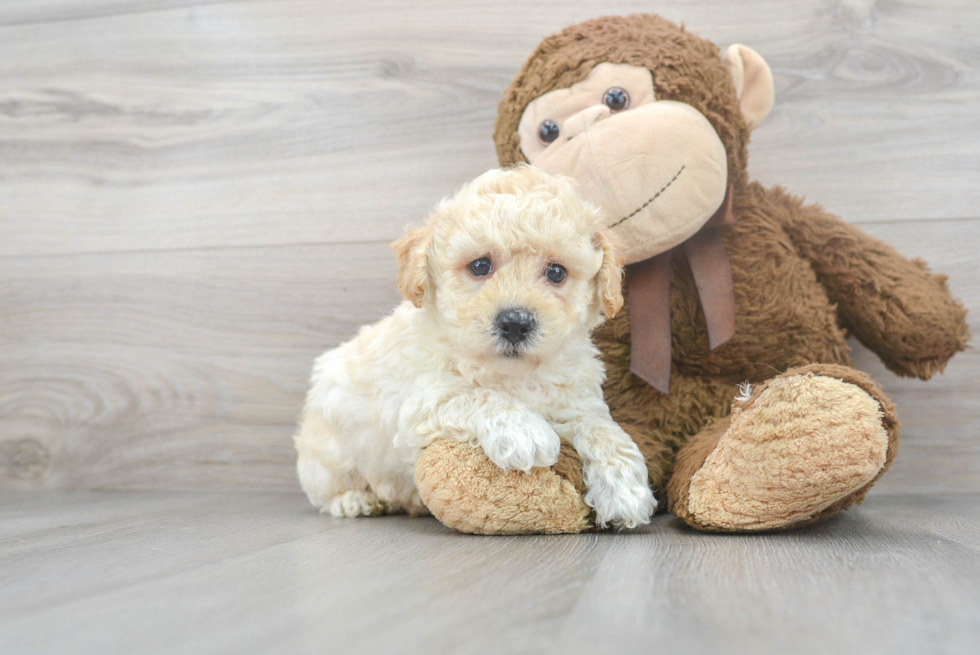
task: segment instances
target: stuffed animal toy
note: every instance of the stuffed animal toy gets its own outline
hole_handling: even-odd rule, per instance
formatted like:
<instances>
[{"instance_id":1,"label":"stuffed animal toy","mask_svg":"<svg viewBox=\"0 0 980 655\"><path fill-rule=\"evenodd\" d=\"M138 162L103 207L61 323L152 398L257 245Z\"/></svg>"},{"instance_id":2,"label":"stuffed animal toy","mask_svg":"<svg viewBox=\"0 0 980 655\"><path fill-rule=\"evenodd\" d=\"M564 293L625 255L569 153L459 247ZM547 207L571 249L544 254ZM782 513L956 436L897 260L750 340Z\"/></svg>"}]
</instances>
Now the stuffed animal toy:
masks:
<instances>
[{"instance_id":1,"label":"stuffed animal toy","mask_svg":"<svg viewBox=\"0 0 980 655\"><path fill-rule=\"evenodd\" d=\"M744 45L732 45L723 53L715 45L656 15L601 18L573 26L543 40L508 88L499 107L495 138L500 165L526 161L551 173L574 176L584 196L604 209L608 225L621 241L625 258L624 309L594 334L608 370L603 392L614 419L632 436L646 459L651 485L663 505L693 528L709 531L742 532L785 529L815 523L861 501L895 458L900 430L893 406L869 376L852 368L846 337L852 334L897 374L927 379L940 371L968 339L964 307L950 296L945 279L821 209L777 187L767 188L748 179L746 168L748 135L769 113L774 97L772 73L761 55ZM591 528L586 484L575 451L566 444L556 465L527 474L499 471L476 447L439 441L425 450L415 469L420 498L442 523L466 533L576 532Z\"/></svg>"}]
</instances>

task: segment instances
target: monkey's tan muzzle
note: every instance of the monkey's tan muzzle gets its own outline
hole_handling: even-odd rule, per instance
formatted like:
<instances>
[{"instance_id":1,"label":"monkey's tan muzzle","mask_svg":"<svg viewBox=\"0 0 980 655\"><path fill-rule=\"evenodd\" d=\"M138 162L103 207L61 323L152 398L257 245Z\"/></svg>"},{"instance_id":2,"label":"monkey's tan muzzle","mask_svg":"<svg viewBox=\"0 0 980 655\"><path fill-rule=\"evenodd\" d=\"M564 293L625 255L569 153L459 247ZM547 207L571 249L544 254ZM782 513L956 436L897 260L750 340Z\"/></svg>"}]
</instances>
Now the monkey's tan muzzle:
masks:
<instances>
[{"instance_id":1,"label":"monkey's tan muzzle","mask_svg":"<svg viewBox=\"0 0 980 655\"><path fill-rule=\"evenodd\" d=\"M610 115L606 107L589 108L567 119L562 126L562 137L533 161L534 165L550 173L570 176L578 180L583 196L604 210L608 223L628 246L624 253L627 263L642 261L671 249L695 234L712 216L724 201L728 184L726 150L712 125L700 112L685 103L662 100Z\"/></svg>"}]
</instances>

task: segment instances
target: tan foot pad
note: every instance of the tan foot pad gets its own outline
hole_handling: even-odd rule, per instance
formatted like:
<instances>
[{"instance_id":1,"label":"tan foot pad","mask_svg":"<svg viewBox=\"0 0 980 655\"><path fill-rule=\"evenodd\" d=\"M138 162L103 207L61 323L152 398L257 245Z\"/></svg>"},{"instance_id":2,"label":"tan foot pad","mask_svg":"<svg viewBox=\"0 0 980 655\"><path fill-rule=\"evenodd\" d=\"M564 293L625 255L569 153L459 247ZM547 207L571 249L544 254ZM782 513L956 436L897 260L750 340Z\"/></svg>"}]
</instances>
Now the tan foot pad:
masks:
<instances>
[{"instance_id":1,"label":"tan foot pad","mask_svg":"<svg viewBox=\"0 0 980 655\"><path fill-rule=\"evenodd\" d=\"M583 498L584 488L581 484L581 462L569 445L563 443L559 462L552 468L536 468L528 472L504 472L491 462L481 449L457 441L446 440L433 443L423 451L416 465L416 483L421 498L433 515L445 525L458 531L476 534L492 534L577 533L591 528L589 517L591 510Z\"/></svg>"},{"instance_id":2,"label":"tan foot pad","mask_svg":"<svg viewBox=\"0 0 980 655\"><path fill-rule=\"evenodd\" d=\"M751 400L733 406L731 425L691 480L687 509L698 523L711 529L750 531L782 528L806 520L873 481L885 465L889 443L881 404L861 387L834 378L808 373L775 378L763 387Z\"/></svg>"}]
</instances>

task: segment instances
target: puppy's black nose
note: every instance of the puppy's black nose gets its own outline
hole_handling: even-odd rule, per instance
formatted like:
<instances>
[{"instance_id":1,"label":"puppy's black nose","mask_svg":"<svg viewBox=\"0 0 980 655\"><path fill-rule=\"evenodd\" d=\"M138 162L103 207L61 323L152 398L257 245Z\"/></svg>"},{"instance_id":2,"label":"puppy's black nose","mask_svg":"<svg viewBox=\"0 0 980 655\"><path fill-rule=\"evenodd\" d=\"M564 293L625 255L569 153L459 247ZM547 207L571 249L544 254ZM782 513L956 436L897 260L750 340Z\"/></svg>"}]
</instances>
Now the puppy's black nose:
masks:
<instances>
[{"instance_id":1,"label":"puppy's black nose","mask_svg":"<svg viewBox=\"0 0 980 655\"><path fill-rule=\"evenodd\" d=\"M536 324L535 318L532 312L521 309L508 309L501 312L497 317L497 325L501 336L507 341L513 345L517 345L529 339L534 331Z\"/></svg>"}]
</instances>

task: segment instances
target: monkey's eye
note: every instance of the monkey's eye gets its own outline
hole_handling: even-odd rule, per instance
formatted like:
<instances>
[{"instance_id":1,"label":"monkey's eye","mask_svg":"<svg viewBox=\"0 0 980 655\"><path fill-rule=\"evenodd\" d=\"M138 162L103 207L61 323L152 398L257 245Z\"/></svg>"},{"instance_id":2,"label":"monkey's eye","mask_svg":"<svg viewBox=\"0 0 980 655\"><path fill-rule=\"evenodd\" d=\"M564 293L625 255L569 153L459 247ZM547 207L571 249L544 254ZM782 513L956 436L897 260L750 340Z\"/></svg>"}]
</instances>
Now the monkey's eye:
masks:
<instances>
[{"instance_id":1,"label":"monkey's eye","mask_svg":"<svg viewBox=\"0 0 980 655\"><path fill-rule=\"evenodd\" d=\"M545 275L549 281L555 284L560 284L567 278L567 270L562 266L554 263L550 263L545 271Z\"/></svg>"},{"instance_id":2,"label":"monkey's eye","mask_svg":"<svg viewBox=\"0 0 980 655\"><path fill-rule=\"evenodd\" d=\"M628 92L624 89L620 87L612 87L605 92L602 101L613 112L625 110L629 105L630 98Z\"/></svg>"},{"instance_id":3,"label":"monkey's eye","mask_svg":"<svg viewBox=\"0 0 980 655\"><path fill-rule=\"evenodd\" d=\"M468 268L471 274L477 277L482 277L488 275L492 270L492 263L490 259L491 258L483 257L469 263Z\"/></svg>"},{"instance_id":4,"label":"monkey's eye","mask_svg":"<svg viewBox=\"0 0 980 655\"><path fill-rule=\"evenodd\" d=\"M549 144L555 141L559 136L560 131L558 125L553 120L549 119L543 121L539 127L539 137L542 142L546 144Z\"/></svg>"}]
</instances>

